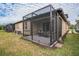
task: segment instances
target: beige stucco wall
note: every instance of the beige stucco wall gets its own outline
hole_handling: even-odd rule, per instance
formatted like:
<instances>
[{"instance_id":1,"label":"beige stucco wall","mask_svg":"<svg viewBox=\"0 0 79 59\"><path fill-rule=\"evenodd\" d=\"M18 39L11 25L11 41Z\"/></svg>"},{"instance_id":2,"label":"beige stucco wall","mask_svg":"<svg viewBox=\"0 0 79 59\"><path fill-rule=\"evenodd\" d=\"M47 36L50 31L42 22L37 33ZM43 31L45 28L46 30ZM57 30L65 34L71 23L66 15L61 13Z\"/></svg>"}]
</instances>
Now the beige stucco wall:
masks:
<instances>
[{"instance_id":1,"label":"beige stucco wall","mask_svg":"<svg viewBox=\"0 0 79 59\"><path fill-rule=\"evenodd\" d=\"M68 29L68 26L67 21L66 23L63 19L62 21L62 36L67 33Z\"/></svg>"},{"instance_id":2,"label":"beige stucco wall","mask_svg":"<svg viewBox=\"0 0 79 59\"><path fill-rule=\"evenodd\" d=\"M33 34L37 34L37 28L38 28L36 23L33 23Z\"/></svg>"},{"instance_id":3,"label":"beige stucco wall","mask_svg":"<svg viewBox=\"0 0 79 59\"><path fill-rule=\"evenodd\" d=\"M17 31L21 31L22 34L23 32L23 22L21 22L16 24L15 25L15 29L16 33Z\"/></svg>"},{"instance_id":4,"label":"beige stucco wall","mask_svg":"<svg viewBox=\"0 0 79 59\"><path fill-rule=\"evenodd\" d=\"M30 21L25 21L24 26L24 32L25 35L30 35L31 33L31 26ZM27 22L27 28L25 28L26 27L25 23L26 24Z\"/></svg>"},{"instance_id":5,"label":"beige stucco wall","mask_svg":"<svg viewBox=\"0 0 79 59\"><path fill-rule=\"evenodd\" d=\"M15 26L15 30L16 32L21 31L19 32L23 33L23 22L19 22L21 23L16 23ZM30 21L25 22L27 21L24 22L27 23L27 28L24 28L24 34L29 35L30 33ZM24 27L26 26L25 24Z\"/></svg>"}]
</instances>

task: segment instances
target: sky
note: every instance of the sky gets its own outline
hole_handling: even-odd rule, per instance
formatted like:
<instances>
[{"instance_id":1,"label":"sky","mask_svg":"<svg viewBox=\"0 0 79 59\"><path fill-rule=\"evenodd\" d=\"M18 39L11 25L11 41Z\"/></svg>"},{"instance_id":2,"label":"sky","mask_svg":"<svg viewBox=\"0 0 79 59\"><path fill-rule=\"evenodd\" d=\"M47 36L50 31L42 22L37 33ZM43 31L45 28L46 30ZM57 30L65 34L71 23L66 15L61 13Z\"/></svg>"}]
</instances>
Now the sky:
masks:
<instances>
[{"instance_id":1,"label":"sky","mask_svg":"<svg viewBox=\"0 0 79 59\"><path fill-rule=\"evenodd\" d=\"M46 3L25 3L27 4L21 3L0 3L0 24L3 24L14 23L23 19L21 18L25 15L27 15L27 14L32 12L43 7L50 4ZM79 4L77 3L55 3L57 4L53 3L52 4L52 5L55 9L60 8L62 8L65 14L68 14L69 18L68 17L68 22L69 20L71 24L75 24L75 22L78 18L79 14Z\"/></svg>"}]
</instances>

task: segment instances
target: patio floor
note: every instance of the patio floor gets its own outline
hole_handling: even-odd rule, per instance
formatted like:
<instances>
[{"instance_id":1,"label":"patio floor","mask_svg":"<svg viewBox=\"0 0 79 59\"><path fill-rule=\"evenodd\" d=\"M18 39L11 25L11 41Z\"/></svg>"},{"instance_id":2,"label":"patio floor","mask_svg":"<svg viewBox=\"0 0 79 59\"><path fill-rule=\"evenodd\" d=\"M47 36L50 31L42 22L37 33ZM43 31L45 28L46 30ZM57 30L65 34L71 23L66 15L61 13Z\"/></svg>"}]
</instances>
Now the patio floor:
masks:
<instances>
[{"instance_id":1,"label":"patio floor","mask_svg":"<svg viewBox=\"0 0 79 59\"><path fill-rule=\"evenodd\" d=\"M49 46L50 44L50 37L46 37L35 35L33 35L33 41L31 38L31 36L25 36L24 39L30 40L39 44L46 46Z\"/></svg>"}]
</instances>

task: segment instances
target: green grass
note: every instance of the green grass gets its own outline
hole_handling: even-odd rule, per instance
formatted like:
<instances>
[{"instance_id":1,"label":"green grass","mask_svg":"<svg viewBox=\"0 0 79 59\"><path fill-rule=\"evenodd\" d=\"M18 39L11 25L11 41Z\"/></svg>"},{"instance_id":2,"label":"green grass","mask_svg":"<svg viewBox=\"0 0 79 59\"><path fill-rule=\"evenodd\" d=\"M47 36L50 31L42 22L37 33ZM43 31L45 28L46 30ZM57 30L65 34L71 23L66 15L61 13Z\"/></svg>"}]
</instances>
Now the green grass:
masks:
<instances>
[{"instance_id":1,"label":"green grass","mask_svg":"<svg viewBox=\"0 0 79 59\"><path fill-rule=\"evenodd\" d=\"M21 38L21 35L17 35L14 33L9 33L2 31L0 31L0 55L4 56L8 55L17 56L26 56L39 55L44 56L42 55L49 56L59 56L57 55L62 56L63 54L63 56L67 55L65 56L79 55L79 34L67 34L66 38L64 40L64 44L62 48L52 48L52 49L40 46L36 44L31 42L32 41L24 40Z\"/></svg>"}]
</instances>

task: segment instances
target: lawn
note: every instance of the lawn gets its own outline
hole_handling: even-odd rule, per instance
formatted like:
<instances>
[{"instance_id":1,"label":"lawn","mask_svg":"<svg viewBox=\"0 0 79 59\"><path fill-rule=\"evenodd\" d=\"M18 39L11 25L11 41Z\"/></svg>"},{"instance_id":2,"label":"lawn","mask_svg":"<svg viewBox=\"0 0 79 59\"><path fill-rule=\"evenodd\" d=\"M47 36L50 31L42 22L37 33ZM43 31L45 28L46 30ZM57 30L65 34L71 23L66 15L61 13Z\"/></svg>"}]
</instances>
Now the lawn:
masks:
<instances>
[{"instance_id":1,"label":"lawn","mask_svg":"<svg viewBox=\"0 0 79 59\"><path fill-rule=\"evenodd\" d=\"M21 35L17 35L14 33L9 33L2 31L0 31L0 55L4 56L5 55L20 56L29 56L36 55L37 57L37 55L41 56L45 55L46 56L56 56L60 55L61 57L61 55L66 56L64 55L68 56L72 55L70 56L75 55L79 55L79 34L67 34L66 38L64 39L64 43L62 48L50 48L52 49L44 47L43 47L34 43L33 43L30 41L22 39L22 36Z\"/></svg>"}]
</instances>

